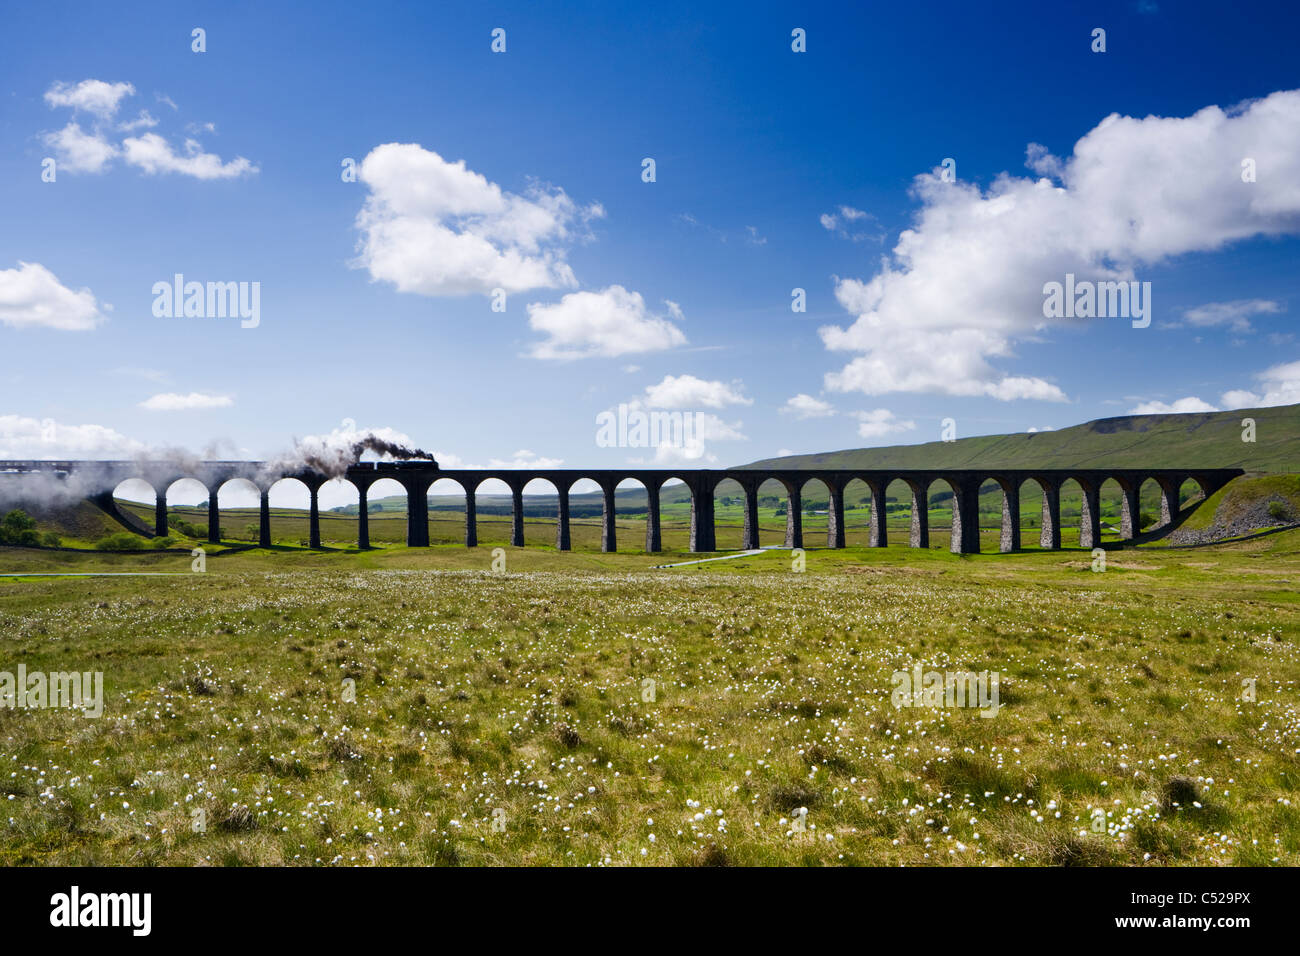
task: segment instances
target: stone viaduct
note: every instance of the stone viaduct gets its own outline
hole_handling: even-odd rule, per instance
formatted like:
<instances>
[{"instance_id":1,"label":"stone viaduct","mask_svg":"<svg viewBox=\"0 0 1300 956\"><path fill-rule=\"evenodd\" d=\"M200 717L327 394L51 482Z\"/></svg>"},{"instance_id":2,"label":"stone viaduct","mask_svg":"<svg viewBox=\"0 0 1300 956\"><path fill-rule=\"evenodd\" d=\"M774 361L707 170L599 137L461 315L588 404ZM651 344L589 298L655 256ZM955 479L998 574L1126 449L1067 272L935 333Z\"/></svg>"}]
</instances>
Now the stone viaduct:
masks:
<instances>
[{"instance_id":1,"label":"stone viaduct","mask_svg":"<svg viewBox=\"0 0 1300 956\"><path fill-rule=\"evenodd\" d=\"M869 545L882 548L888 544L884 509L875 507L893 481L903 481L911 493L910 547L929 547L928 504L931 486L940 481L952 492L952 552L979 553L978 509L981 486L991 480L1000 488L1002 509L1000 551L1011 552L1021 549L1020 496L1023 484L1033 480L1044 492L1039 546L1049 549L1061 548L1060 490L1065 481L1076 480L1083 494L1078 545L1089 550L1101 541L1099 494L1104 481L1114 480L1121 491L1121 538L1131 540L1139 530L1138 494L1145 480L1154 480L1160 489L1161 513L1158 528L1171 522L1179 513L1179 489L1188 478L1196 482L1207 497L1244 471L1240 469L1074 469L846 470L758 468L715 470L572 469L443 470L433 461L356 463L338 477L353 484L359 494L358 545L369 548L367 498L370 487L381 479L394 479L406 490L408 546L428 547L428 492L435 480L452 480L466 493L464 545L477 546L476 491L487 480L498 479L510 489L513 499L511 545L524 546L523 489L536 478L551 482L558 495L556 548L570 550L569 498L573 485L584 478L596 483L603 493L602 551L616 551L615 488L628 479L640 482L648 492L645 551L661 551L659 490L671 479L681 480L691 493L690 551L715 552L714 493L721 480L733 479L744 492L742 548L758 548L758 491L764 481L778 481L787 497L786 547L804 547L801 496L807 482L820 480L829 491L827 548L845 547L844 490L855 479L865 482L872 496ZM271 545L269 490L275 482L288 477L302 482L310 493L309 544L320 547L318 491L332 477L312 469L283 470L261 462L228 461L176 462L124 461L0 461L0 481L7 475L45 475L110 503L114 488L126 479L143 479L156 490L155 531L160 536L167 534L167 489L178 479L197 479L208 491L208 539L219 540L218 490L230 480L248 480L260 493L259 544Z\"/></svg>"}]
</instances>

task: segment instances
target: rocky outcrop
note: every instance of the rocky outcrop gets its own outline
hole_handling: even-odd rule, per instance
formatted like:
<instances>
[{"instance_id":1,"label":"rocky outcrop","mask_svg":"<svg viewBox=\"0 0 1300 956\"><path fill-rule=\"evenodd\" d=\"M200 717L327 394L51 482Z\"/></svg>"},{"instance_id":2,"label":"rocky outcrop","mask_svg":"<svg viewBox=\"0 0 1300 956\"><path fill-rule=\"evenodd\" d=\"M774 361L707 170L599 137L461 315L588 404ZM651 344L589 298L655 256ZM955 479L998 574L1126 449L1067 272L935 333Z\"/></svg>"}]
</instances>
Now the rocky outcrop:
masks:
<instances>
[{"instance_id":1,"label":"rocky outcrop","mask_svg":"<svg viewBox=\"0 0 1300 956\"><path fill-rule=\"evenodd\" d=\"M1217 515L1210 527L1198 529L1179 528L1170 534L1168 540L1172 545L1200 545L1250 535L1260 531L1295 524L1300 517L1287 499L1279 495L1272 495L1253 502L1237 511L1231 518L1225 521Z\"/></svg>"}]
</instances>

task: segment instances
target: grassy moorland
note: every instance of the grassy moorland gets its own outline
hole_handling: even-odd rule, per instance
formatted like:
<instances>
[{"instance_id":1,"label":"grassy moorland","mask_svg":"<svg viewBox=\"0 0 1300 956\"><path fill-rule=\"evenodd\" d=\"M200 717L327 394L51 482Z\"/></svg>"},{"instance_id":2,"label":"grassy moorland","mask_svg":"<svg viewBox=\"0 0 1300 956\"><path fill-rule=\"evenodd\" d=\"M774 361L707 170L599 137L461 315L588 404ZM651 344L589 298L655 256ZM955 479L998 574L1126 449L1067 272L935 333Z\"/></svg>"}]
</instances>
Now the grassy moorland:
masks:
<instances>
[{"instance_id":1,"label":"grassy moorland","mask_svg":"<svg viewBox=\"0 0 1300 956\"><path fill-rule=\"evenodd\" d=\"M958 557L939 549L809 550L800 574L785 551L655 571L651 565L690 557L506 548L506 572L491 572L491 548L309 552L298 547L208 554L206 573L192 573L188 554L91 554L0 548L0 571L177 571L173 577L0 577L1 670L102 670L106 686L103 716L95 720L63 710L0 710L1 862L8 864L1117 864L1300 865L1300 532L1288 532L1230 546L1113 551L1103 572L1082 551ZM990 719L966 708L895 709L890 675L920 662L926 670L997 671L1001 709Z\"/></svg>"}]
</instances>

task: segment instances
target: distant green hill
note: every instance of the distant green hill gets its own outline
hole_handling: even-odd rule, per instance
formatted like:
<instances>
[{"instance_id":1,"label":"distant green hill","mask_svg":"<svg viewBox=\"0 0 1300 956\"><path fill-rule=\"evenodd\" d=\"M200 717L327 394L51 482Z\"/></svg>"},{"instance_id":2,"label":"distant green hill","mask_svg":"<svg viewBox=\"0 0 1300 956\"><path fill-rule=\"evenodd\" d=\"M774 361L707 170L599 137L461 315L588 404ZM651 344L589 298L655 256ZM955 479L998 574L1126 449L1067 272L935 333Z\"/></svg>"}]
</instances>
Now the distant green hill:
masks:
<instances>
[{"instance_id":1,"label":"distant green hill","mask_svg":"<svg viewBox=\"0 0 1300 956\"><path fill-rule=\"evenodd\" d=\"M1300 404L1276 407L1209 413L1142 415L1102 419L1054 431L959 438L955 441L845 450L761 460L741 468L777 467L851 469L955 469L981 467L1034 468L1103 467L1240 467L1251 473L1290 473L1300 471ZM1243 419L1255 420L1255 442L1243 442Z\"/></svg>"}]
</instances>

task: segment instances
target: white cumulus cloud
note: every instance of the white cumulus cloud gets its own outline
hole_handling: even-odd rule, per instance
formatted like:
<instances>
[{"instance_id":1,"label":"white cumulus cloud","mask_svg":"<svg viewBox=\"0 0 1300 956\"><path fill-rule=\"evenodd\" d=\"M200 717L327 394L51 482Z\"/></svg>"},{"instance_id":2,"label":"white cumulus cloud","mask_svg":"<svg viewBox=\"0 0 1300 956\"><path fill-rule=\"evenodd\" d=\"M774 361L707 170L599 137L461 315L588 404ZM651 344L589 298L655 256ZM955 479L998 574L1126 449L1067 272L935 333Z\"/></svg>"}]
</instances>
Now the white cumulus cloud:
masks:
<instances>
[{"instance_id":1,"label":"white cumulus cloud","mask_svg":"<svg viewBox=\"0 0 1300 956\"><path fill-rule=\"evenodd\" d=\"M911 420L899 420L891 410L879 408L868 411L853 412L853 416L859 420L858 435L864 438L877 438L898 433L915 430L917 424Z\"/></svg>"},{"instance_id":2,"label":"white cumulus cloud","mask_svg":"<svg viewBox=\"0 0 1300 956\"><path fill-rule=\"evenodd\" d=\"M1007 375L994 361L1011 357L1013 343L1043 327L1043 286L1073 272L1078 279L1136 280L1136 270L1188 252L1213 251L1239 239L1300 233L1300 90L1278 92L1227 111L1213 105L1184 118L1109 116L1078 141L1070 157L1058 161L1040 149L1030 149L1029 162L1041 179L1000 175L987 189L965 182L943 182L937 169L916 179L913 192L922 204L912 228L906 229L874 279L838 279L836 298L857 319L847 327L827 326L820 331L827 349L860 353L843 368L826 376L827 389L878 394L901 391L1065 401L1061 389L1040 377ZM1242 157L1271 172L1254 183L1241 182Z\"/></svg>"},{"instance_id":3,"label":"white cumulus cloud","mask_svg":"<svg viewBox=\"0 0 1300 956\"><path fill-rule=\"evenodd\" d=\"M600 291L583 291L566 294L558 303L534 303L527 306L530 327L549 336L531 348L532 357L544 359L567 359L600 356L607 357L669 349L686 343L686 336L670 319L650 312L640 294L617 284Z\"/></svg>"},{"instance_id":4,"label":"white cumulus cloud","mask_svg":"<svg viewBox=\"0 0 1300 956\"><path fill-rule=\"evenodd\" d=\"M187 394L173 393L162 393L154 395L139 403L139 407L152 411L173 411L196 410L231 407L234 403L230 396L192 392Z\"/></svg>"},{"instance_id":5,"label":"white cumulus cloud","mask_svg":"<svg viewBox=\"0 0 1300 956\"><path fill-rule=\"evenodd\" d=\"M1260 391L1242 390L1228 391L1220 399L1227 408L1269 407L1300 403L1300 360L1273 366L1256 374L1255 378L1260 382Z\"/></svg>"},{"instance_id":6,"label":"white cumulus cloud","mask_svg":"<svg viewBox=\"0 0 1300 956\"><path fill-rule=\"evenodd\" d=\"M93 114L101 119L110 119L117 111L122 99L135 94L135 87L129 82L110 83L95 79L85 79L74 85L56 81L43 96L51 108L64 107Z\"/></svg>"},{"instance_id":7,"label":"white cumulus cloud","mask_svg":"<svg viewBox=\"0 0 1300 956\"><path fill-rule=\"evenodd\" d=\"M200 143L193 139L186 139L183 153L176 152L164 138L156 133L146 133L139 137L129 137L123 140L122 149L126 162L139 168L148 174L171 173L186 175L202 180L229 179L257 173L259 169L244 157L237 157L225 163L217 154L204 152Z\"/></svg>"},{"instance_id":8,"label":"white cumulus cloud","mask_svg":"<svg viewBox=\"0 0 1300 956\"><path fill-rule=\"evenodd\" d=\"M1189 396L1175 400L1172 404L1159 401L1149 401L1140 404L1131 409L1129 414L1135 415L1154 414L1173 414L1207 412L1214 412L1220 410L1215 406L1210 404L1195 396Z\"/></svg>"},{"instance_id":9,"label":"white cumulus cloud","mask_svg":"<svg viewBox=\"0 0 1300 956\"><path fill-rule=\"evenodd\" d=\"M173 173L203 180L228 179L257 173L259 168L242 156L225 162L216 154L205 152L197 139L187 138L179 152L161 135L151 132L114 142L109 135L156 127L160 121L147 110L140 110L135 119L115 125L111 122L124 98L135 94L134 85L125 82L113 83L88 78L75 85L56 83L46 92L45 99L52 108L63 107L95 117L88 132L77 121L70 121L63 129L42 134L42 140L54 153L60 170L76 173L102 173L118 156L148 174ZM215 130L213 124L209 123L193 129ZM175 104L163 97L159 98L175 109Z\"/></svg>"},{"instance_id":10,"label":"white cumulus cloud","mask_svg":"<svg viewBox=\"0 0 1300 956\"><path fill-rule=\"evenodd\" d=\"M675 409L695 408L699 407L720 408L729 405L752 405L752 401L742 393L743 383L704 380L692 375L685 374L680 376L666 375L662 381L646 388L646 403L652 407Z\"/></svg>"},{"instance_id":11,"label":"white cumulus cloud","mask_svg":"<svg viewBox=\"0 0 1300 956\"><path fill-rule=\"evenodd\" d=\"M89 330L107 319L93 293L87 288L75 291L64 286L51 271L40 264L20 261L17 269L0 270L0 323L18 327L44 327L67 331Z\"/></svg>"},{"instance_id":12,"label":"white cumulus cloud","mask_svg":"<svg viewBox=\"0 0 1300 956\"><path fill-rule=\"evenodd\" d=\"M787 400L780 412L792 415L799 419L805 419L831 416L835 414L833 406L829 403L806 394L800 393Z\"/></svg>"},{"instance_id":13,"label":"white cumulus cloud","mask_svg":"<svg viewBox=\"0 0 1300 956\"><path fill-rule=\"evenodd\" d=\"M586 235L586 223L605 214L597 203L581 208L561 189L534 183L525 195L511 194L467 167L463 160L452 163L417 144L388 143L374 148L362 162L357 173L370 192L355 222L361 234L358 262L374 279L392 283L399 291L434 296L489 294L498 287L508 293L540 288L575 287L577 282L565 258L569 244Z\"/></svg>"},{"instance_id":14,"label":"white cumulus cloud","mask_svg":"<svg viewBox=\"0 0 1300 956\"><path fill-rule=\"evenodd\" d=\"M1278 301L1262 299L1245 299L1224 302L1208 303L1186 310L1184 316L1189 324L1200 327L1227 326L1232 332L1245 333L1253 331L1249 318L1255 315L1268 314L1276 314L1284 310Z\"/></svg>"},{"instance_id":15,"label":"white cumulus cloud","mask_svg":"<svg viewBox=\"0 0 1300 956\"><path fill-rule=\"evenodd\" d=\"M58 169L74 172L101 173L107 166L120 152L119 148L110 142L99 131L85 132L77 122L69 122L63 129L44 134L42 138L47 147L54 151Z\"/></svg>"},{"instance_id":16,"label":"white cumulus cloud","mask_svg":"<svg viewBox=\"0 0 1300 956\"><path fill-rule=\"evenodd\" d=\"M70 425L47 419L42 420L15 415L0 415L0 458L11 459L110 458L129 457L145 450L145 444L129 438L109 427L95 424Z\"/></svg>"}]
</instances>

